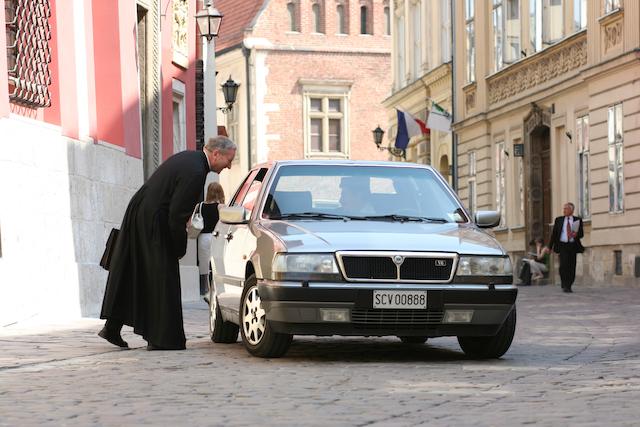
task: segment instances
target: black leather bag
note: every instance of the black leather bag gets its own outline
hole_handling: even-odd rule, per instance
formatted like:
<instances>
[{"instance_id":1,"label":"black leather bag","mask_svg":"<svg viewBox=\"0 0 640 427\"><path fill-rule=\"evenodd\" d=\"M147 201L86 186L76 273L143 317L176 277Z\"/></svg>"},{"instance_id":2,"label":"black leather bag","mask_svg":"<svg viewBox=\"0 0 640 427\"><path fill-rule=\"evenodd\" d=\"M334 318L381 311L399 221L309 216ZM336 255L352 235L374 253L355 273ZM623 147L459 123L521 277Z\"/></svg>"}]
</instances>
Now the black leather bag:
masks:
<instances>
[{"instance_id":1,"label":"black leather bag","mask_svg":"<svg viewBox=\"0 0 640 427\"><path fill-rule=\"evenodd\" d=\"M106 243L105 250L100 261L99 265L108 271L109 270L112 257L116 244L117 238L119 233L119 229L112 228Z\"/></svg>"}]
</instances>

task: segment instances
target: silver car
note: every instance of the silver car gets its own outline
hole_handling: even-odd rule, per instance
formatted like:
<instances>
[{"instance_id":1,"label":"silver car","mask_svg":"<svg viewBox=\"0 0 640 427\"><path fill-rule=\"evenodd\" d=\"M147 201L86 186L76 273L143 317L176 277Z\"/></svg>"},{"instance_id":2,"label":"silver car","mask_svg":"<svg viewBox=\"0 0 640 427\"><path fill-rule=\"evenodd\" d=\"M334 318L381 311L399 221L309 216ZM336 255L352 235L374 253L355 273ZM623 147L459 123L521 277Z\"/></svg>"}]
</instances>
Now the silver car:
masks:
<instances>
[{"instance_id":1,"label":"silver car","mask_svg":"<svg viewBox=\"0 0 640 427\"><path fill-rule=\"evenodd\" d=\"M212 263L214 279L210 297L210 328L212 341L219 343L236 343L239 331L246 349L253 355L261 357L279 357L286 353L294 335L319 335L396 336L406 343L419 344L432 337L456 336L463 351L473 358L499 358L509 349L515 332L517 288L513 285L512 264L498 241L481 229L497 226L500 214L492 211L477 212L473 221L444 179L429 166L405 163L352 161L276 161L255 167L240 185L228 206L220 208L220 219L212 238Z\"/></svg>"}]
</instances>

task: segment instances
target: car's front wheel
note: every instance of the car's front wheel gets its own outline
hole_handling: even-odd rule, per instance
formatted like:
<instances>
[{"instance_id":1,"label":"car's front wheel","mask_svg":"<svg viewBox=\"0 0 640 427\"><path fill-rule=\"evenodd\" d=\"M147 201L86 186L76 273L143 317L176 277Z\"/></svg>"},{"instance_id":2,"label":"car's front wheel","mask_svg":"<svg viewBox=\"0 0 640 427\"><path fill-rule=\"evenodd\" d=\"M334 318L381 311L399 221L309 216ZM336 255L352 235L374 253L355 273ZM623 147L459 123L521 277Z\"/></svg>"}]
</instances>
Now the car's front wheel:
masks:
<instances>
[{"instance_id":1,"label":"car's front wheel","mask_svg":"<svg viewBox=\"0 0 640 427\"><path fill-rule=\"evenodd\" d=\"M459 336L458 339L459 344L465 354L473 358L480 359L500 358L509 348L512 342L515 333L516 325L516 308L514 307L498 332L495 336L477 337L465 337Z\"/></svg>"},{"instance_id":2,"label":"car's front wheel","mask_svg":"<svg viewBox=\"0 0 640 427\"><path fill-rule=\"evenodd\" d=\"M212 289L209 296L210 304L210 308L209 312L210 322L210 334L212 342L221 343L233 343L237 342L239 330L239 326L229 321L224 321L218 302L217 297Z\"/></svg>"},{"instance_id":3,"label":"car's front wheel","mask_svg":"<svg viewBox=\"0 0 640 427\"><path fill-rule=\"evenodd\" d=\"M262 306L255 275L251 275L247 280L242 294L240 312L241 337L244 344L247 349L252 355L260 357L280 357L286 353L292 341L292 335L279 333L275 332L271 327L266 317L266 313Z\"/></svg>"}]
</instances>

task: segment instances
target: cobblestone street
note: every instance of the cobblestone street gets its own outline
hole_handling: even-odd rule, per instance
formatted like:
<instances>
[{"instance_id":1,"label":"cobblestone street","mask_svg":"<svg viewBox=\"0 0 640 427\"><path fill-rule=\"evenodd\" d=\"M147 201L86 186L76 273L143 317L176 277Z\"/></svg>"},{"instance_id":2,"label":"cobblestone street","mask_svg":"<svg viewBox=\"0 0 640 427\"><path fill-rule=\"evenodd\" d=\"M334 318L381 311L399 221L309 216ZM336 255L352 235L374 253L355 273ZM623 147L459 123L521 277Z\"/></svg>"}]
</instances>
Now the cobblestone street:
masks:
<instances>
[{"instance_id":1,"label":"cobblestone street","mask_svg":"<svg viewBox=\"0 0 640 427\"><path fill-rule=\"evenodd\" d=\"M640 391L640 306L640 289L632 287L576 288L574 294L562 294L557 286L520 288L517 335L510 350L501 360L477 361L466 359L454 338L433 339L424 345L405 345L395 338L331 338L297 337L286 358L266 360L250 357L239 342L233 345L215 344L209 340L206 304L189 305L185 310L185 327L188 339L186 352L146 352L144 341L125 328L124 337L134 349L125 351L114 348L95 335L103 322L90 319L45 327L30 321L0 328L0 426L45 425L122 425L145 424L178 425L490 425L638 425Z\"/></svg>"}]
</instances>

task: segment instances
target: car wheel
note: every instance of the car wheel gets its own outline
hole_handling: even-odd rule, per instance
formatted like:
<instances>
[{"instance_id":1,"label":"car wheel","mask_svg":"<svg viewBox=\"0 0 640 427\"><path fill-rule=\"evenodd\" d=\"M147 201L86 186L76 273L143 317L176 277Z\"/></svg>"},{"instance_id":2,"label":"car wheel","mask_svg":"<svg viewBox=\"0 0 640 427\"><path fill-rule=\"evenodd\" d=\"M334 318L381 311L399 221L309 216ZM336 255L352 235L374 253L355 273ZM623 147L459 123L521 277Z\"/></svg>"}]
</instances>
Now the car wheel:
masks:
<instances>
[{"instance_id":1,"label":"car wheel","mask_svg":"<svg viewBox=\"0 0 640 427\"><path fill-rule=\"evenodd\" d=\"M209 312L210 324L210 334L212 342L221 343L233 343L237 342L239 330L239 326L229 321L224 321L218 302L217 297L212 289L210 292L210 308Z\"/></svg>"},{"instance_id":2,"label":"car wheel","mask_svg":"<svg viewBox=\"0 0 640 427\"><path fill-rule=\"evenodd\" d=\"M242 340L248 352L255 356L262 357L279 357L285 354L291 343L293 335L274 332L266 317L266 312L262 307L255 275L251 275L247 280L244 287L241 299L240 316L241 334Z\"/></svg>"},{"instance_id":3,"label":"car wheel","mask_svg":"<svg viewBox=\"0 0 640 427\"><path fill-rule=\"evenodd\" d=\"M428 337L422 336L399 336L398 338L405 344L423 344L427 341Z\"/></svg>"},{"instance_id":4,"label":"car wheel","mask_svg":"<svg viewBox=\"0 0 640 427\"><path fill-rule=\"evenodd\" d=\"M502 326L495 336L479 337L458 337L459 344L465 354L473 358L480 359L499 358L507 352L512 342L515 333L516 325L516 308L514 307Z\"/></svg>"}]
</instances>

